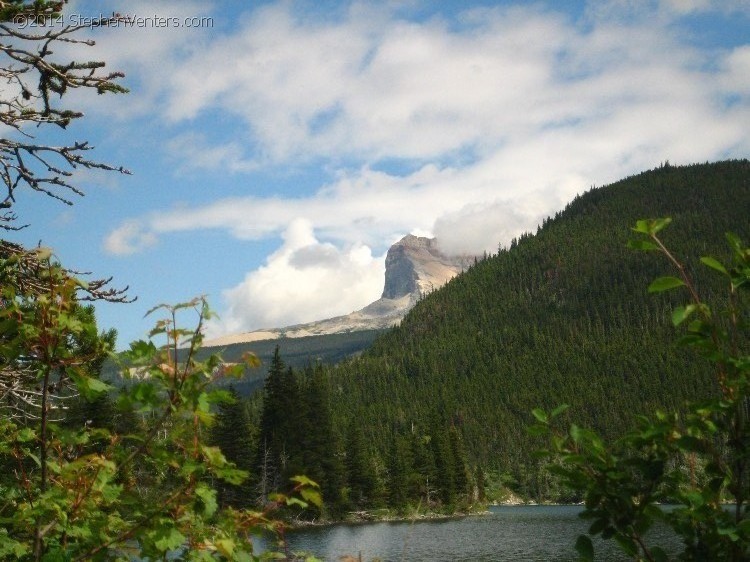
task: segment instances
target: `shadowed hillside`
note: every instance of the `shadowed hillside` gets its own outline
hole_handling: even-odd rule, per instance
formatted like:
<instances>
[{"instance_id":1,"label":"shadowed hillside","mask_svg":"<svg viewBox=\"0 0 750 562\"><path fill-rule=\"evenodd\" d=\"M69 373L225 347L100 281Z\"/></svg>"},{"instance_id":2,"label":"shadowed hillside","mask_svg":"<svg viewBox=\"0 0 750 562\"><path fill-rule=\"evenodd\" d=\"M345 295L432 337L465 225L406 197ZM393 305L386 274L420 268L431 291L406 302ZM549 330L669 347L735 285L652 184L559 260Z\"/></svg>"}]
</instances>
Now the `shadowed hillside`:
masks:
<instances>
[{"instance_id":1,"label":"shadowed hillside","mask_svg":"<svg viewBox=\"0 0 750 562\"><path fill-rule=\"evenodd\" d=\"M699 286L711 292L714 279L697 262L701 255L727 256L724 232L731 230L746 240L750 235L750 163L746 160L682 167L665 166L580 195L534 234L523 236L497 254L484 260L419 302L398 327L381 336L367 353L330 371L340 427L358 419L368 439L385 459L396 435L425 432L437 422L459 428L471 461L504 473L522 494L548 494L546 478L538 476L532 452L536 445L524 431L531 421L530 409L569 403L571 418L611 435L623 431L636 413L649 413L658 408L679 409L687 400L709 395L714 389L708 366L689 352L677 347L668 313L685 295L647 295L646 287L657 276L672 274L664 258L627 249L636 219L670 216L674 222L664 233L664 240L680 259L695 267Z\"/></svg>"}]
</instances>

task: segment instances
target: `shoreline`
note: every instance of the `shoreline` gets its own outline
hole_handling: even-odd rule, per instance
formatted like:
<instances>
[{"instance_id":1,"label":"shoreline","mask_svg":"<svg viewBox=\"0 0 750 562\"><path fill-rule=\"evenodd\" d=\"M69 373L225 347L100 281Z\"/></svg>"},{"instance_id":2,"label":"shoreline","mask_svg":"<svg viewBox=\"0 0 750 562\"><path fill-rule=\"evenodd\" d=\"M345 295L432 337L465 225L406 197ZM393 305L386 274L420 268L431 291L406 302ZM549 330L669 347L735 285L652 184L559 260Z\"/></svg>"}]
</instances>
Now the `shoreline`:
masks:
<instances>
[{"instance_id":1,"label":"shoreline","mask_svg":"<svg viewBox=\"0 0 750 562\"><path fill-rule=\"evenodd\" d=\"M381 515L371 512L349 512L355 516L344 519L332 520L294 521L289 523L289 530L291 531L304 529L312 527L321 527L337 525L361 525L371 523L412 523L420 521L460 519L473 516L484 516L491 515L489 508L491 504L488 504L476 510L447 513L432 512L416 513L412 515L402 515L391 513Z\"/></svg>"},{"instance_id":2,"label":"shoreline","mask_svg":"<svg viewBox=\"0 0 750 562\"><path fill-rule=\"evenodd\" d=\"M349 518L333 520L334 519L308 521L296 520L287 523L289 532L314 527L322 527L338 525L361 525L371 523L412 523L422 521L461 519L476 516L487 516L492 515L490 508L495 507L509 507L570 506L582 506L584 502L574 503L566 503L523 501L512 500L503 502L495 502L477 506L476 510L449 513L429 512L420 512L409 515L402 515L389 512L389 513L378 514L379 511L387 511L387 509L367 511L350 512Z\"/></svg>"}]
</instances>

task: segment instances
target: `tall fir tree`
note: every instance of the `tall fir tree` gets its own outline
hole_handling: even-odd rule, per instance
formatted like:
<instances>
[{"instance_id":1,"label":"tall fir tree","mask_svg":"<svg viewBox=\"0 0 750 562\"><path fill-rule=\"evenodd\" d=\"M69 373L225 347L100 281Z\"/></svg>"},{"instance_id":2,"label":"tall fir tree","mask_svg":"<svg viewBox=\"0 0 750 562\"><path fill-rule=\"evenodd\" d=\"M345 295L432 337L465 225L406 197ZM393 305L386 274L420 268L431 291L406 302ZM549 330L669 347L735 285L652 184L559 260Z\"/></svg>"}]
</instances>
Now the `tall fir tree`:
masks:
<instances>
[{"instance_id":1,"label":"tall fir tree","mask_svg":"<svg viewBox=\"0 0 750 562\"><path fill-rule=\"evenodd\" d=\"M345 455L346 455L346 467L348 495L348 500L352 509L360 510L377 505L379 501L378 494L378 482L372 455L366 443L364 433L359 421L355 420L350 425L347 436Z\"/></svg>"},{"instance_id":2,"label":"tall fir tree","mask_svg":"<svg viewBox=\"0 0 750 562\"><path fill-rule=\"evenodd\" d=\"M256 495L257 503L262 504L266 502L268 494L280 488L284 453L283 432L285 423L284 414L285 401L284 392L284 382L285 366L280 354L279 347L276 346L265 382L263 393L263 404L261 416L255 467L257 478L257 484Z\"/></svg>"},{"instance_id":3,"label":"tall fir tree","mask_svg":"<svg viewBox=\"0 0 750 562\"><path fill-rule=\"evenodd\" d=\"M253 428L247 411L240 396L234 387L230 386L228 390L231 399L219 405L211 431L211 441L214 445L219 446L226 459L235 464L237 468L252 473L254 452ZM218 482L219 501L224 505L229 505L240 508L247 507L253 503L253 491L251 483L256 479L249 478L239 485L235 485L225 482Z\"/></svg>"},{"instance_id":4,"label":"tall fir tree","mask_svg":"<svg viewBox=\"0 0 750 562\"><path fill-rule=\"evenodd\" d=\"M340 436L334 426L328 386L322 367L318 364L313 368L307 368L306 373L304 391L300 393L301 402L299 410L305 414L298 434L304 438L301 448L304 455L303 472L321 484L325 505L330 514L336 516L340 515L345 507L344 498L342 494L345 482L345 470Z\"/></svg>"},{"instance_id":5,"label":"tall fir tree","mask_svg":"<svg viewBox=\"0 0 750 562\"><path fill-rule=\"evenodd\" d=\"M399 435L395 435L391 444L391 449L388 458L388 502L390 506L400 511L404 510L408 505L410 497L410 478L412 470L413 458L411 448L407 439Z\"/></svg>"}]
</instances>

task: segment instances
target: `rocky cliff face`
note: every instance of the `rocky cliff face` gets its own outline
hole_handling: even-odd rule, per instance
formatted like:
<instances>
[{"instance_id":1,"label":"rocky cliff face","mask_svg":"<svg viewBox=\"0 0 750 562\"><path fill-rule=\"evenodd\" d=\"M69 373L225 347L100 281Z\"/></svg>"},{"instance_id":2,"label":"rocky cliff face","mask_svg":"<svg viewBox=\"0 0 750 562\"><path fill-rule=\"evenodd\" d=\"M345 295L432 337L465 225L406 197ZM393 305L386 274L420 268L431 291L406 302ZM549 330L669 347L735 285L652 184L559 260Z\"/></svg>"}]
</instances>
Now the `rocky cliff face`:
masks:
<instances>
[{"instance_id":1,"label":"rocky cliff face","mask_svg":"<svg viewBox=\"0 0 750 562\"><path fill-rule=\"evenodd\" d=\"M218 346L283 337L299 337L347 332L359 330L388 328L398 323L422 296L440 287L470 265L473 261L473 256L447 256L439 250L435 239L407 235L391 247L386 255L384 288L381 298L360 310L343 316L283 328L251 332L223 337L204 342L204 346Z\"/></svg>"},{"instance_id":2,"label":"rocky cliff face","mask_svg":"<svg viewBox=\"0 0 750 562\"><path fill-rule=\"evenodd\" d=\"M473 261L473 257L459 256L448 256L442 253L438 248L436 239L407 235L389 249L386 258L385 284L382 299L397 299L407 295L414 295L418 297L439 288L458 273L467 267Z\"/></svg>"}]
</instances>

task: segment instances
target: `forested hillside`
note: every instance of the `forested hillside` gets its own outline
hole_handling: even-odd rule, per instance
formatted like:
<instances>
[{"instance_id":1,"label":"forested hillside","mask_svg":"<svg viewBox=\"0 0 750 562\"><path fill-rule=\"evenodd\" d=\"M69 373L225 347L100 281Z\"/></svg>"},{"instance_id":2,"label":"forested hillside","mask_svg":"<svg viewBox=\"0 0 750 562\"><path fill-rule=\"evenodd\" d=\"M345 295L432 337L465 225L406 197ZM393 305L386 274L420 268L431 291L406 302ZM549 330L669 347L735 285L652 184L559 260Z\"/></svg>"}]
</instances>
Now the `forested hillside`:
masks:
<instances>
[{"instance_id":1,"label":"forested hillside","mask_svg":"<svg viewBox=\"0 0 750 562\"><path fill-rule=\"evenodd\" d=\"M698 285L712 293L698 260L703 255L727 256L724 233L731 230L745 240L750 236L750 163L746 160L683 167L665 166L580 195L539 229L480 262L420 302L399 326L380 337L366 354L329 370L336 427L347 428L355 423L362 429L376 473L393 475L394 469L382 470L401 456L414 499L430 489L429 473L439 477L437 452L419 468L412 443L429 442L436 426L459 434L474 476L477 469L502 474L515 490L529 496L554 494L546 472L539 470L532 452L538 445L525 433L534 407L550 408L562 403L572 404L568 416L611 437L626 429L635 414L682 407L686 401L714 393L708 366L690 352L678 347L669 314L681 295L648 295L646 289L652 279L672 272L663 257L627 249L636 219L671 216L674 221L663 237L680 258L695 267Z\"/></svg>"}]
</instances>

